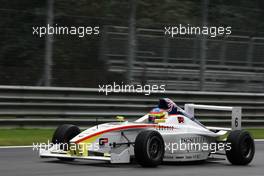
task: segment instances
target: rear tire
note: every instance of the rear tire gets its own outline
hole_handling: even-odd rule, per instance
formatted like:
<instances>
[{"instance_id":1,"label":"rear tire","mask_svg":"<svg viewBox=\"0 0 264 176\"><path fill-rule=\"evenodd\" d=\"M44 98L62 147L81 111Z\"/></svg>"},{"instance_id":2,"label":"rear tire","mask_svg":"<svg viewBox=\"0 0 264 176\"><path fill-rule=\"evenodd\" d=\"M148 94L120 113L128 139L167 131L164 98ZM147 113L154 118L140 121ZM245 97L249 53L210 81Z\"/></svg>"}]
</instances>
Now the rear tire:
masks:
<instances>
[{"instance_id":1,"label":"rear tire","mask_svg":"<svg viewBox=\"0 0 264 176\"><path fill-rule=\"evenodd\" d=\"M162 137L159 132L151 130L146 130L148 131L143 131L138 134L136 138L135 143L134 149L135 157L137 161L141 166L146 167L154 167L158 166L162 162L164 154L164 142Z\"/></svg>"},{"instance_id":2,"label":"rear tire","mask_svg":"<svg viewBox=\"0 0 264 176\"><path fill-rule=\"evenodd\" d=\"M235 130L230 133L227 139L227 143L231 143L231 150L226 150L226 155L229 162L235 165L245 165L249 164L252 160L254 156L255 152L255 148L254 141L249 132L242 130Z\"/></svg>"},{"instance_id":3,"label":"rear tire","mask_svg":"<svg viewBox=\"0 0 264 176\"><path fill-rule=\"evenodd\" d=\"M58 127L54 133L52 140L52 143L55 144L61 144L60 147L60 149L65 151L69 150L69 144L70 140L81 132L81 131L77 126L69 124L63 124ZM64 161L72 161L75 159L71 158L57 158Z\"/></svg>"}]
</instances>

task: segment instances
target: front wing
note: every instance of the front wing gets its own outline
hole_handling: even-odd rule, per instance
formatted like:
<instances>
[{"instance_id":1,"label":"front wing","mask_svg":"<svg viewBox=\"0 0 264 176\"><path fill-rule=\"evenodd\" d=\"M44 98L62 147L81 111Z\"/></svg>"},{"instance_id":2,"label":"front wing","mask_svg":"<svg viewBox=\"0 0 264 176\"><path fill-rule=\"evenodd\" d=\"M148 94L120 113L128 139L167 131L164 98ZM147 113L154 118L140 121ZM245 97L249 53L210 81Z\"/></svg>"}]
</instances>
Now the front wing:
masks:
<instances>
[{"instance_id":1,"label":"front wing","mask_svg":"<svg viewBox=\"0 0 264 176\"><path fill-rule=\"evenodd\" d=\"M57 150L55 146L53 146L47 149L40 148L39 151L39 156L42 158L68 158L77 159L90 160L107 161L111 163L129 163L130 161L130 155L129 148L124 149L121 153L111 153L110 156L82 156L72 155L65 151L59 150Z\"/></svg>"}]
</instances>

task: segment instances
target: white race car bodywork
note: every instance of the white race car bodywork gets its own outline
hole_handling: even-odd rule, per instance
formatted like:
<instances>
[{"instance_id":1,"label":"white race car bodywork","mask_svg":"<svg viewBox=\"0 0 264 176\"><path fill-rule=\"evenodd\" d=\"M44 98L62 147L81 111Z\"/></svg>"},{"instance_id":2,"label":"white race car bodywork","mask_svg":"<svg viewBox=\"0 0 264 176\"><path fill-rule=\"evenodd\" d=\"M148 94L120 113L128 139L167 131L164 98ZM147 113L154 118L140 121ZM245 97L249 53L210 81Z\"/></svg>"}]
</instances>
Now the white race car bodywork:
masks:
<instances>
[{"instance_id":1,"label":"white race car bodywork","mask_svg":"<svg viewBox=\"0 0 264 176\"><path fill-rule=\"evenodd\" d=\"M148 114L133 122L115 122L98 125L90 128L82 132L70 140L71 145L69 151L61 151L57 145L48 146L50 147L40 149L40 157L70 158L108 161L112 163L129 163L130 159L134 157L134 143L137 136L142 130L155 130L159 132L164 140L165 150L163 161L189 161L206 160L209 156L211 152L210 150L197 149L193 150L174 150L177 144L179 149L179 143L191 143L193 142L203 144L205 143L209 145L214 142L217 143L220 137L227 133L230 129L213 128L218 129L216 133L203 126L197 123L185 115L177 115L169 115L166 120L160 123L148 123Z\"/></svg>"}]
</instances>

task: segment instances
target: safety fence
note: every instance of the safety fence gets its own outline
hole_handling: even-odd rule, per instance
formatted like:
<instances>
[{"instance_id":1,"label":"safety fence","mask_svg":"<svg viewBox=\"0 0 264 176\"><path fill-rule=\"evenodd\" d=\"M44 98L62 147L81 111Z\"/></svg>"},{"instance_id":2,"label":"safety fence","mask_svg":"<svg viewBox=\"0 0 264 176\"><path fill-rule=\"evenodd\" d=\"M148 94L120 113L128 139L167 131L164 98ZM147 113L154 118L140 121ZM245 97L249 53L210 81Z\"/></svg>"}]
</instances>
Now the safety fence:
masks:
<instances>
[{"instance_id":1,"label":"safety fence","mask_svg":"<svg viewBox=\"0 0 264 176\"><path fill-rule=\"evenodd\" d=\"M130 121L138 118L145 114L152 108L157 106L159 98L166 97L170 98L176 102L179 106L184 107L184 103L190 103L212 105L237 106L242 107L242 126L264 126L264 94L250 93L237 93L186 91L167 91L164 93L153 93L148 96L138 93L111 93L107 96L96 88L79 88L57 87L40 87L18 86L0 86L0 126L38 126L43 127L48 126L52 126L64 123L71 123L83 126L88 126L104 122L114 121L117 115L121 115ZM227 126L231 126L231 112L204 110L197 110L194 115L203 123L207 125Z\"/></svg>"}]
</instances>

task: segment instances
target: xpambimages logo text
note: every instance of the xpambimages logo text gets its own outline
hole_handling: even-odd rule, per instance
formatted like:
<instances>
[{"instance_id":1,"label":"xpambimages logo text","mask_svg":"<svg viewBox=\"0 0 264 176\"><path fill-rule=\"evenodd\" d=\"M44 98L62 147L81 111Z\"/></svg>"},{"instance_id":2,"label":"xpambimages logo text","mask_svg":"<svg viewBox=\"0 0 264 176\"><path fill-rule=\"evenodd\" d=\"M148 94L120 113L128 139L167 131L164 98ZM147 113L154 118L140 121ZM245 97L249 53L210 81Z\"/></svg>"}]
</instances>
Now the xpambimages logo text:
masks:
<instances>
[{"instance_id":1,"label":"xpambimages logo text","mask_svg":"<svg viewBox=\"0 0 264 176\"><path fill-rule=\"evenodd\" d=\"M133 93L144 93L145 95L149 95L152 93L163 93L167 90L165 90L165 86L164 84L160 85L154 85L144 84L146 85L136 84L133 85L125 84L123 82L120 84L113 82L113 84L99 85L98 90L99 93L103 93L106 95L108 95L110 93L124 93L128 92Z\"/></svg>"},{"instance_id":2,"label":"xpambimages logo text","mask_svg":"<svg viewBox=\"0 0 264 176\"><path fill-rule=\"evenodd\" d=\"M175 153L181 151L210 151L211 153L215 153L218 151L227 151L231 150L231 143L225 143L221 142L217 143L208 143L206 142L202 143L198 143L194 142L186 143L181 141L178 143L165 143L165 151L167 151L170 153Z\"/></svg>"},{"instance_id":3,"label":"xpambimages logo text","mask_svg":"<svg viewBox=\"0 0 264 176\"><path fill-rule=\"evenodd\" d=\"M100 32L99 27L100 26L59 26L58 24L52 25L48 24L45 26L33 26L32 29L32 34L41 38L47 35L74 35L80 38L82 38L86 36L95 35L99 35Z\"/></svg>"},{"instance_id":4,"label":"xpambimages logo text","mask_svg":"<svg viewBox=\"0 0 264 176\"><path fill-rule=\"evenodd\" d=\"M231 143L225 143L221 142L217 143L208 143L206 142L202 143L192 142L188 143L180 141L179 143L175 142L171 143L165 143L165 147L164 148L167 153L176 154L174 153L185 152L196 152L205 151L214 154L218 151L218 152L231 150ZM100 144L98 143L81 143L77 144L73 143L70 144L66 143L57 143L55 144L49 141L47 142L49 143L33 143L33 151L43 149L47 150L51 148L52 146L52 150L58 150L56 151L63 150L78 150L80 154L84 151L88 151L90 150L95 151L99 151L100 149Z\"/></svg>"},{"instance_id":5,"label":"xpambimages logo text","mask_svg":"<svg viewBox=\"0 0 264 176\"><path fill-rule=\"evenodd\" d=\"M231 32L232 27L230 26L225 27L221 26L209 26L211 27L205 26L201 26L203 27L197 26L192 26L188 24L186 25L178 24L180 25L172 26L165 26L164 29L164 35L172 37L186 35L205 35L213 38L217 36L226 36L231 35L232 31Z\"/></svg>"}]
</instances>

